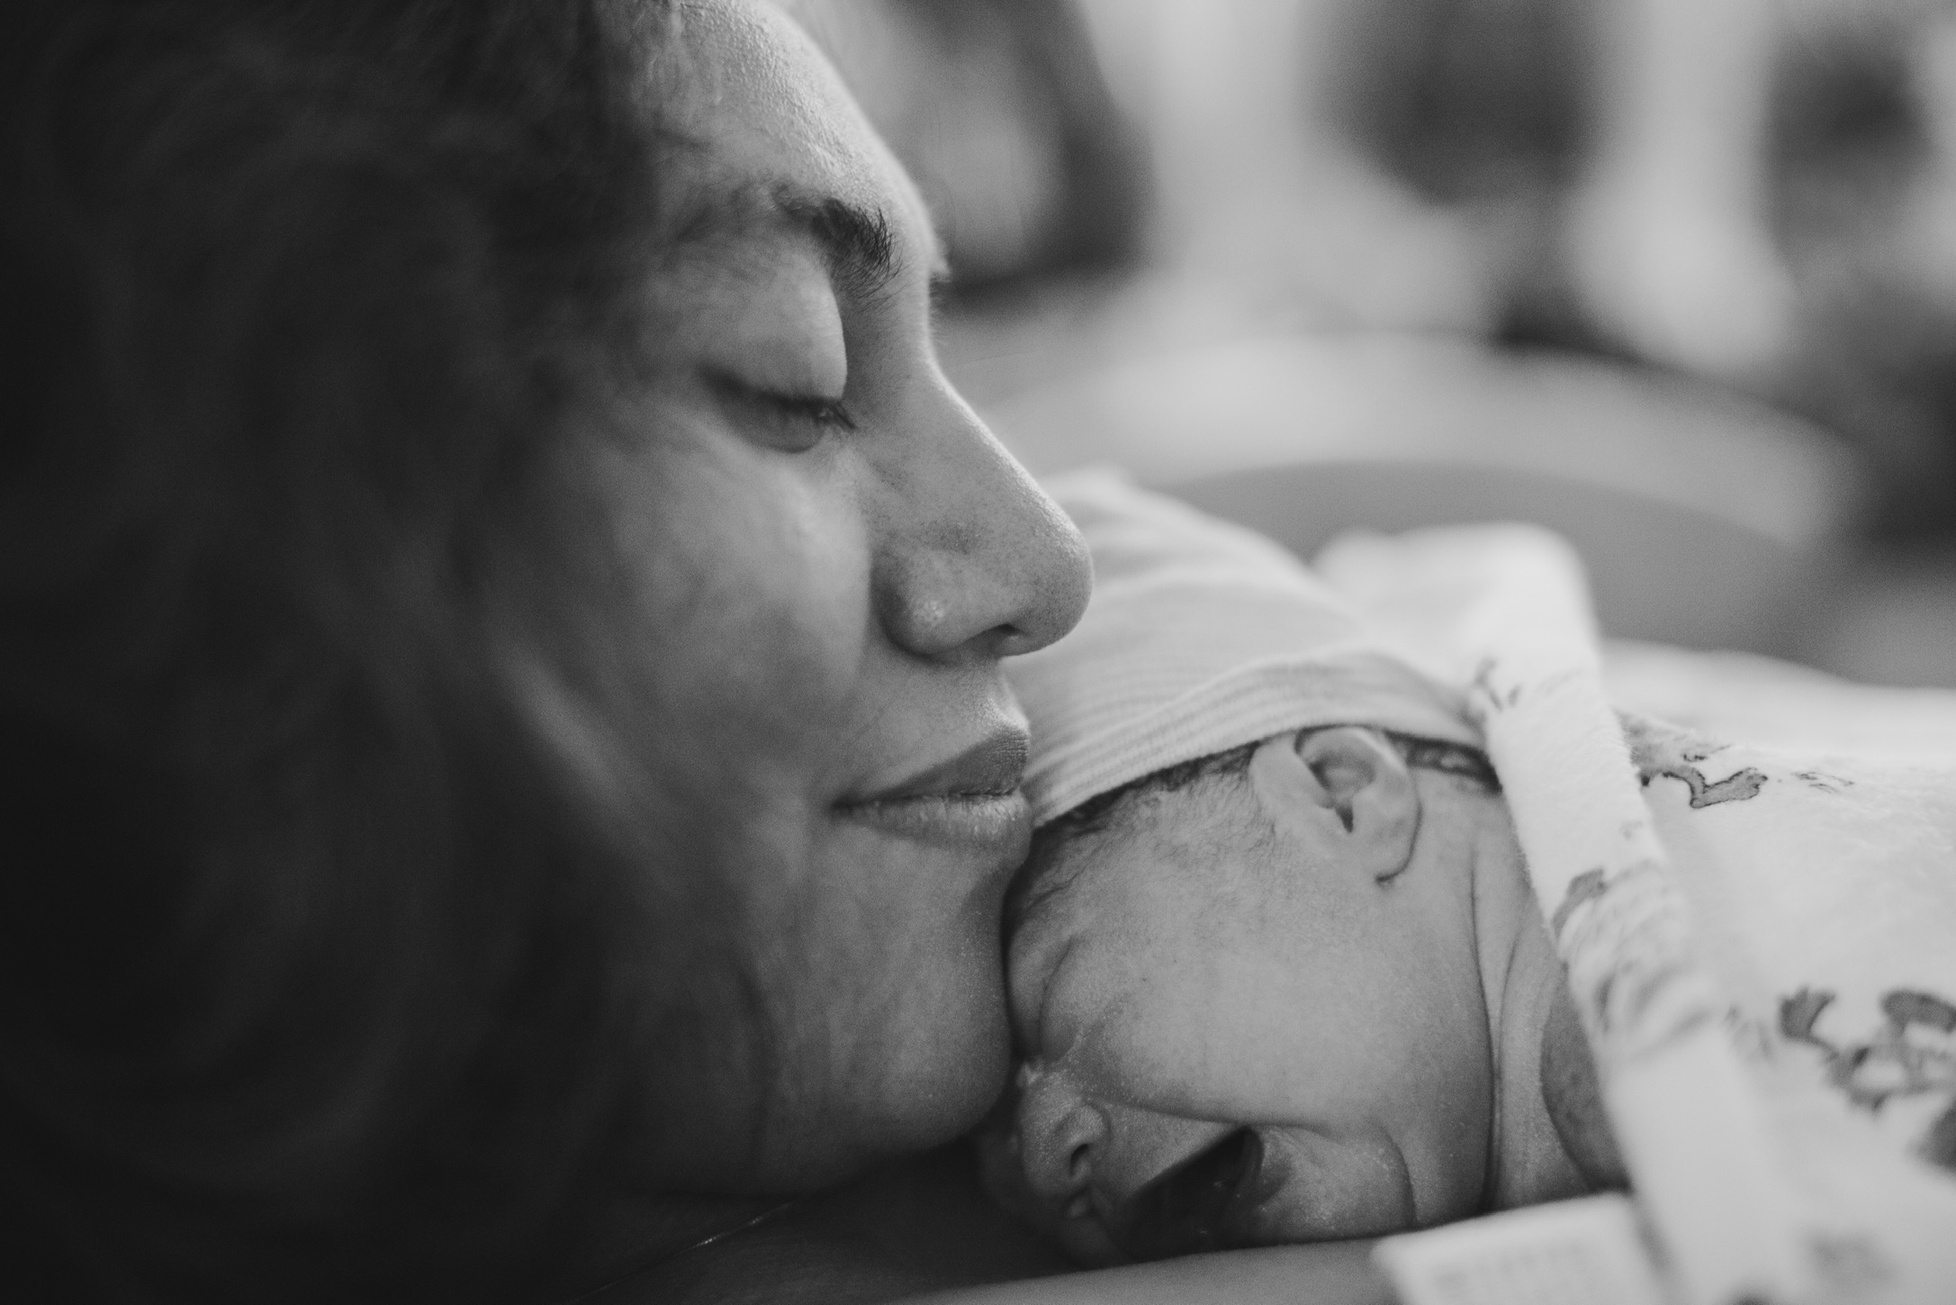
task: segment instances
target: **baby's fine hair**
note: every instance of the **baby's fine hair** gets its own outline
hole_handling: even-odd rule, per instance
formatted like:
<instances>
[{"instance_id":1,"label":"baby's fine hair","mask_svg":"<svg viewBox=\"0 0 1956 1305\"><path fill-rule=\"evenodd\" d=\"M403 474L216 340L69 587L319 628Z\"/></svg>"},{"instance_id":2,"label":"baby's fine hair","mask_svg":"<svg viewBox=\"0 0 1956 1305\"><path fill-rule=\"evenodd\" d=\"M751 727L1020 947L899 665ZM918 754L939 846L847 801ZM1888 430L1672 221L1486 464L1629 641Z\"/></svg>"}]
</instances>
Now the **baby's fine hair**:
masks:
<instances>
[{"instance_id":1,"label":"baby's fine hair","mask_svg":"<svg viewBox=\"0 0 1956 1305\"><path fill-rule=\"evenodd\" d=\"M1014 885L1007 924L1015 923L1026 901L1055 887L1052 880L1070 860L1068 854L1088 839L1117 828L1125 816L1145 803L1213 783L1229 794L1237 791L1255 753L1273 735L1217 753L1166 767L1085 801L1041 827L1036 833L1026 867ZM1483 751L1459 743L1411 735L1381 728L1375 731L1393 745L1409 766L1457 776L1490 795L1501 793L1498 777Z\"/></svg>"}]
</instances>

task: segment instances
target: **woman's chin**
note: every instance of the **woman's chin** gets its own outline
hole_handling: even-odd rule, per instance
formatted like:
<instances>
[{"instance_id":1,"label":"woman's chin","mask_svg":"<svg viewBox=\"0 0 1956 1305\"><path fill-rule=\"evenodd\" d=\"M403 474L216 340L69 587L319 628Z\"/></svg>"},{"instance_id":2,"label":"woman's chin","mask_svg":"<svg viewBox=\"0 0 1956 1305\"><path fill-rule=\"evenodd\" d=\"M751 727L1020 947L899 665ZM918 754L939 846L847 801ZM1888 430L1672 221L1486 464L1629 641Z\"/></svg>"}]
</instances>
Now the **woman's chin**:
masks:
<instances>
[{"instance_id":1,"label":"woman's chin","mask_svg":"<svg viewBox=\"0 0 1956 1305\"><path fill-rule=\"evenodd\" d=\"M1005 1001L1003 960L997 938L1002 886L993 879L977 883L954 917L923 943L933 963L912 971L912 981L884 1017L867 1056L858 1056L861 1118L890 1140L889 1151L909 1153L936 1147L972 1131L983 1119L1003 1090L1010 1063L1010 1031Z\"/></svg>"},{"instance_id":2,"label":"woman's chin","mask_svg":"<svg viewBox=\"0 0 1956 1305\"><path fill-rule=\"evenodd\" d=\"M865 1118L877 1120L889 1154L911 1153L935 1148L970 1132L984 1119L1004 1087L1009 1063L1009 1032L998 987L1000 980L995 972L985 994L960 1007L947 1007L948 1018L928 1022L930 1031L919 1027L904 1042L920 1054L908 1070L884 1077L878 1089L884 1102L880 1110L866 1112Z\"/></svg>"},{"instance_id":3,"label":"woman's chin","mask_svg":"<svg viewBox=\"0 0 1956 1305\"><path fill-rule=\"evenodd\" d=\"M938 1020L898 1020L881 1040L885 1054L861 1059L832 1108L786 1125L776 1134L789 1142L765 1158L755 1188L775 1191L810 1191L843 1183L884 1164L939 1147L971 1132L984 1118L1003 1088L1009 1059L1009 1036L1001 1000L990 996L964 1006L943 1006Z\"/></svg>"}]
</instances>

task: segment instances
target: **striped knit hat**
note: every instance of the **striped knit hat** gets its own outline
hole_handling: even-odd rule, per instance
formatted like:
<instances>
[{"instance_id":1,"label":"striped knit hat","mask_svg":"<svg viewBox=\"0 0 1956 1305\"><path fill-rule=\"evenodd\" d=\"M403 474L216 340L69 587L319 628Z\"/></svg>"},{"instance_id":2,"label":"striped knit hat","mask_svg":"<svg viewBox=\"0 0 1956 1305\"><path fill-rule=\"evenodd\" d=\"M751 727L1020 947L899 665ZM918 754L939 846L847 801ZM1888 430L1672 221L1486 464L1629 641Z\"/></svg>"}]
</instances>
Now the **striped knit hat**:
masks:
<instances>
[{"instance_id":1,"label":"striped knit hat","mask_svg":"<svg viewBox=\"0 0 1956 1305\"><path fill-rule=\"evenodd\" d=\"M1087 800L1163 769L1294 729L1335 724L1363 724L1479 746L1479 734L1465 721L1459 697L1387 650L1348 602L1275 543L1178 502L1140 489L1115 472L1097 468L1057 479L1046 486L1084 533L1095 566L1095 592L1078 627L1054 646L1006 661L1006 673L1029 715L1033 742L1024 785L1037 823L1044 824Z\"/></svg>"}]
</instances>

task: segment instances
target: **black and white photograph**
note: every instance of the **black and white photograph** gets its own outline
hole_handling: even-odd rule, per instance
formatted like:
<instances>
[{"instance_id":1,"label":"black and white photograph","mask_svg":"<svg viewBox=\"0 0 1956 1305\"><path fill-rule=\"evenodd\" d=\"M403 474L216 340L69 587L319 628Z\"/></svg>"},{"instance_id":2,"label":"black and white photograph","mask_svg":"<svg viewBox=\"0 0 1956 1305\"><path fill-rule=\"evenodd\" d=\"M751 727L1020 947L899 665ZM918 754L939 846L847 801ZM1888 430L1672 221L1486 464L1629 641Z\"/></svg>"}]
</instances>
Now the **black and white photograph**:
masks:
<instances>
[{"instance_id":1,"label":"black and white photograph","mask_svg":"<svg viewBox=\"0 0 1956 1305\"><path fill-rule=\"evenodd\" d=\"M1956 0L0 0L0 1300L54 1305L1956 1305Z\"/></svg>"}]
</instances>

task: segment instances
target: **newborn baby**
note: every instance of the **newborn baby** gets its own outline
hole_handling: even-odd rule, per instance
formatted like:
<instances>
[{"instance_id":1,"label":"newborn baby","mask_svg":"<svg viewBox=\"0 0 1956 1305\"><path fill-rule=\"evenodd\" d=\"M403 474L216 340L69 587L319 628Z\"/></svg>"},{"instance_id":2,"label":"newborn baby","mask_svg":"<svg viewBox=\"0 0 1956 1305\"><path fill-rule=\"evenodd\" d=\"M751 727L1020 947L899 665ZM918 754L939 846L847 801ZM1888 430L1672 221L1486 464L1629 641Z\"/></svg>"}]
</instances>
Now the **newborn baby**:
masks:
<instances>
[{"instance_id":1,"label":"newborn baby","mask_svg":"<svg viewBox=\"0 0 1956 1305\"><path fill-rule=\"evenodd\" d=\"M1553 948L1530 896L1507 815L1487 762L1470 747L1358 725L1294 730L1164 771L1083 804L1042 829L1008 910L1011 1013L1023 1056L1009 1125L987 1143L993 1188L1088 1263L1227 1247L1376 1235L1570 1195L1622 1180L1598 1107L1589 1059Z\"/></svg>"},{"instance_id":2,"label":"newborn baby","mask_svg":"<svg viewBox=\"0 0 1956 1305\"><path fill-rule=\"evenodd\" d=\"M1068 502L1094 549L1099 588L1078 635L1023 662L1013 678L1035 728L1027 788L1041 826L1007 907L1010 1008L1023 1059L1010 1111L984 1146L992 1189L1088 1263L1234 1246L1375 1235L1590 1190L1621 1179L1559 962L1533 902L1498 785L1454 696L1375 647L1346 605L1273 544L1110 480L1089 480Z\"/></svg>"},{"instance_id":3,"label":"newborn baby","mask_svg":"<svg viewBox=\"0 0 1956 1305\"><path fill-rule=\"evenodd\" d=\"M1097 593L1074 636L1019 661L1012 677L1034 725L1027 789L1040 828L1006 905L1009 999L1021 1067L980 1145L986 1182L997 1196L1090 1265L1241 1246L1381 1235L1626 1184L1562 966L1536 904L1502 794L1457 695L1383 649L1342 599L1268 541L1104 477L1059 488L1095 553ZM1660 835L1687 854L1733 839L1777 864L1716 881L1717 892L1773 898L1716 939L1736 1000L1729 1023L1763 1062L1800 1068L1839 1116L1911 1130L1902 1149L1956 1167L1956 968L1956 877L1948 874L1956 808L1940 771L1894 789L1921 835L1908 857L1931 866L1926 911L1902 907L1922 938L1884 932L1896 955L1878 996L1835 962L1869 950L1867 931L1831 954L1804 939L1837 918L1838 906L1779 891L1805 799L1845 793L1846 781L1739 753L1721 771L1718 748L1661 727L1626 721ZM1887 854L1864 830L1910 824L1862 794L1819 815L1853 860Z\"/></svg>"}]
</instances>

